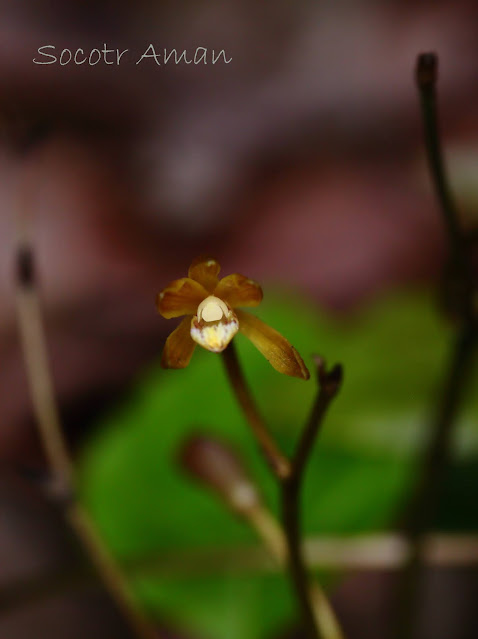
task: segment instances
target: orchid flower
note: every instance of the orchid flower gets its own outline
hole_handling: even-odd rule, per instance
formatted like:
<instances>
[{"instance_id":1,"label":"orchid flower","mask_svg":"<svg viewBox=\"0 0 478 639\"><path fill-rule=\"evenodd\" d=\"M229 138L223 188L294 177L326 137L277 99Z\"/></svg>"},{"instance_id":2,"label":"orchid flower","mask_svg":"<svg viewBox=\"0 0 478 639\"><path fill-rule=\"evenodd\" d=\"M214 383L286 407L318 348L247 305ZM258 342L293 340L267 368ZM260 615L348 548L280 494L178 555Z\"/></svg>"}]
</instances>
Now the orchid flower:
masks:
<instances>
[{"instance_id":1,"label":"orchid flower","mask_svg":"<svg viewBox=\"0 0 478 639\"><path fill-rule=\"evenodd\" d=\"M219 279L220 265L215 259L202 256L194 260L189 268L188 276L173 281L157 295L156 302L158 312L166 319L185 317L166 340L161 363L163 367L176 369L185 368L189 363L197 344L214 353L221 353L239 331L249 339L278 372L307 380L310 375L301 357L291 344L278 332L250 313L242 310L238 307L254 307L259 305L263 297L261 286L255 281L237 273Z\"/></svg>"}]
</instances>

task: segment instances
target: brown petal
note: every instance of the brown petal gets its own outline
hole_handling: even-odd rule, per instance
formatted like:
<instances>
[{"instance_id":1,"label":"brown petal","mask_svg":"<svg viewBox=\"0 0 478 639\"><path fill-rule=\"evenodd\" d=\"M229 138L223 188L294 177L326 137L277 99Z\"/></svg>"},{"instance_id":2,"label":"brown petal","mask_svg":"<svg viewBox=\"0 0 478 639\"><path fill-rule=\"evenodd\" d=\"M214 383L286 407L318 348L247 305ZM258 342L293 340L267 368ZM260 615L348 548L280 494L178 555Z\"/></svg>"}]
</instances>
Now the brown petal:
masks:
<instances>
[{"instance_id":1,"label":"brown petal","mask_svg":"<svg viewBox=\"0 0 478 639\"><path fill-rule=\"evenodd\" d=\"M188 278L181 278L172 282L156 296L156 305L159 313L167 319L181 316L186 314L191 315L195 314L198 306L205 297L209 294L198 282Z\"/></svg>"},{"instance_id":2,"label":"brown petal","mask_svg":"<svg viewBox=\"0 0 478 639\"><path fill-rule=\"evenodd\" d=\"M256 282L240 274L233 274L221 279L213 294L227 303L231 308L242 307L253 307L259 305L263 297L261 286Z\"/></svg>"},{"instance_id":3,"label":"brown petal","mask_svg":"<svg viewBox=\"0 0 478 639\"><path fill-rule=\"evenodd\" d=\"M185 368L189 363L196 345L192 339L190 334L191 316L186 316L178 326L169 336L166 341L162 355L161 364L162 368L177 369Z\"/></svg>"},{"instance_id":4,"label":"brown petal","mask_svg":"<svg viewBox=\"0 0 478 639\"><path fill-rule=\"evenodd\" d=\"M295 349L280 333L246 311L235 310L239 321L239 329L256 347L266 358L277 371L287 375L301 378L305 380L309 379L310 374L301 357Z\"/></svg>"},{"instance_id":5,"label":"brown petal","mask_svg":"<svg viewBox=\"0 0 478 639\"><path fill-rule=\"evenodd\" d=\"M189 277L198 282L210 293L214 290L218 282L218 276L221 267L215 259L208 256L202 255L195 259L190 266L188 273Z\"/></svg>"}]
</instances>

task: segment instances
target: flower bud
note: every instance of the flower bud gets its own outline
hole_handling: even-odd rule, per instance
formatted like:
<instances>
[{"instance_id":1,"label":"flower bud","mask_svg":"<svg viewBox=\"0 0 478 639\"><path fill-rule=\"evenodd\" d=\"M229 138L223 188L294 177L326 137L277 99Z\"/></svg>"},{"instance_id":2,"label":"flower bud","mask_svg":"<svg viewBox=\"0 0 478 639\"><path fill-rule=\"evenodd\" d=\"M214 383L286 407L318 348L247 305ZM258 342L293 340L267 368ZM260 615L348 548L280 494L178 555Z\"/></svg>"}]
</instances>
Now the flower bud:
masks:
<instances>
[{"instance_id":1,"label":"flower bud","mask_svg":"<svg viewBox=\"0 0 478 639\"><path fill-rule=\"evenodd\" d=\"M329 396L333 397L339 390L343 380L343 367L339 364L334 365L330 370L327 369L325 361L322 357L315 355L313 357L317 370L318 380L320 385Z\"/></svg>"},{"instance_id":2,"label":"flower bud","mask_svg":"<svg viewBox=\"0 0 478 639\"><path fill-rule=\"evenodd\" d=\"M187 438L181 448L179 458L180 464L185 471L193 477L205 484L223 499L233 510L244 513L260 505L260 497L242 462L235 451L226 443L214 436L199 434L193 434Z\"/></svg>"}]
</instances>

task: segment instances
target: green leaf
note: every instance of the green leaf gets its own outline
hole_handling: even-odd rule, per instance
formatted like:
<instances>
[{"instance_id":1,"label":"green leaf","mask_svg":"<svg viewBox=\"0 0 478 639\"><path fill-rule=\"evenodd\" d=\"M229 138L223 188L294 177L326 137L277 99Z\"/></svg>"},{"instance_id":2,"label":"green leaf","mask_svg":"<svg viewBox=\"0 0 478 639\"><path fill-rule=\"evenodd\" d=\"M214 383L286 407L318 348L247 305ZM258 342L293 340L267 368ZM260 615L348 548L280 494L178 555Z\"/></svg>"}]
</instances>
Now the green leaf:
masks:
<instances>
[{"instance_id":1,"label":"green leaf","mask_svg":"<svg viewBox=\"0 0 478 639\"><path fill-rule=\"evenodd\" d=\"M351 320L332 319L294 295L274 295L260 307L258 315L286 336L297 348L312 370L310 353L322 354L330 364L341 361L346 369L343 389L332 405L308 467L304 499L304 517L307 533L347 534L381 529L392 523L398 515L411 479L414 459L426 435L427 416L443 375L452 332L439 318L437 312L423 296L415 295L382 301ZM127 400L98 425L98 432L85 447L80 472L83 499L114 552L125 558L149 553L254 542L255 536L242 521L235 519L215 498L182 474L176 463L177 448L188 433L198 429L224 436L240 450L270 505L277 511L277 492L227 383L220 356L198 349L187 370L165 371L154 365ZM138 576L134 582L143 601L161 617L210 639L260 639L293 619L295 607L284 577L270 574L233 574L225 568L223 574L194 575L190 577ZM242 335L235 338L244 370L263 412L284 449L290 453L307 416L316 391L315 380L307 382L279 375ZM475 396L464 411L457 441L457 453L477 454L477 400ZM448 500L461 489L459 480L448 483ZM440 521L452 526L453 521L441 515Z\"/></svg>"}]
</instances>

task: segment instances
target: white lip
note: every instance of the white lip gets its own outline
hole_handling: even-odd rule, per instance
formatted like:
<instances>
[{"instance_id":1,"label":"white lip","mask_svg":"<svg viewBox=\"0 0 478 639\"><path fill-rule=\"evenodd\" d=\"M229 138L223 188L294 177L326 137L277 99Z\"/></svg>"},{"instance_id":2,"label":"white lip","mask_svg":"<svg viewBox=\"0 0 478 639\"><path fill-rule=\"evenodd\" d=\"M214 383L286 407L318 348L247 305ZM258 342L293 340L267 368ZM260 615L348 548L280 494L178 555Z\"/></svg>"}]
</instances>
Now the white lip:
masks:
<instances>
[{"instance_id":1,"label":"white lip","mask_svg":"<svg viewBox=\"0 0 478 639\"><path fill-rule=\"evenodd\" d=\"M221 301L226 307L226 313L222 315L220 320L208 321L204 318L204 314L199 314L192 319L190 333L193 340L207 350L218 353L224 350L239 330L239 323L237 317L231 309L228 309L226 305Z\"/></svg>"}]
</instances>

